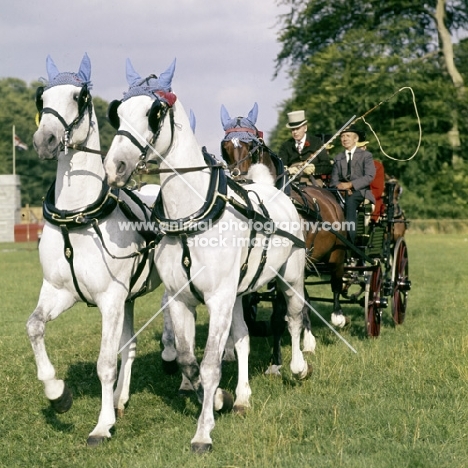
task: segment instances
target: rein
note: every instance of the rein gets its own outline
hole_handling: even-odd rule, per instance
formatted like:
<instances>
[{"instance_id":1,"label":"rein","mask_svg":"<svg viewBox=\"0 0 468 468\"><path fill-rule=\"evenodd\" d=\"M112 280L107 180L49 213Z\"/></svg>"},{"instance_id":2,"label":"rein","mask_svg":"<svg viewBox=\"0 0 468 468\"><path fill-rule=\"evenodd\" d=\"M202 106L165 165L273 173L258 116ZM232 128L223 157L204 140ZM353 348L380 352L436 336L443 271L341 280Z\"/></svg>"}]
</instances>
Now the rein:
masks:
<instances>
[{"instance_id":1,"label":"rein","mask_svg":"<svg viewBox=\"0 0 468 468\"><path fill-rule=\"evenodd\" d=\"M137 173L140 174L151 175L155 174L168 173L185 173L214 168L220 168L225 169L229 166L226 166L225 162L221 162L217 163L203 166L188 167L176 168L169 168L165 169L161 168L150 169L146 168L141 169L137 169ZM146 162L149 164L159 164L155 161L150 160Z\"/></svg>"},{"instance_id":2,"label":"rein","mask_svg":"<svg viewBox=\"0 0 468 468\"><path fill-rule=\"evenodd\" d=\"M81 151L89 153L98 154L104 157L105 157L107 153L103 151L91 149L87 147L80 144L70 144L72 145L68 145L68 149L72 149L77 151Z\"/></svg>"}]
</instances>

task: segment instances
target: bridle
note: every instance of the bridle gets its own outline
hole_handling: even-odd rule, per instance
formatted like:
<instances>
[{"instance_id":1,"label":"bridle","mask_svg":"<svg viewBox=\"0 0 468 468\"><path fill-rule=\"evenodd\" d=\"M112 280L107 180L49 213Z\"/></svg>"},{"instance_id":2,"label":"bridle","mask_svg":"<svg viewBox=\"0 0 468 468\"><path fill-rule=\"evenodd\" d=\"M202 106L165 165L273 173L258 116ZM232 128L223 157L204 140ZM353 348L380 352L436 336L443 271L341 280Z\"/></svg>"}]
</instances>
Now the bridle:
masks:
<instances>
[{"instance_id":1,"label":"bridle","mask_svg":"<svg viewBox=\"0 0 468 468\"><path fill-rule=\"evenodd\" d=\"M248 160L251 159L253 164L261 162L261 155L264 153L260 151L265 148L263 138L259 135L260 133L255 126L252 128L246 127L242 127L240 122L242 118L238 117L237 120L236 126L229 129L225 130L225 137L223 141L231 141L235 151L239 151L241 147L239 139L230 135L232 133L247 133L252 136L247 143L249 147L249 150L246 156L228 165L228 167L233 177L237 177L246 175L246 173L241 172L238 167L239 165ZM223 146L222 149L223 159L226 159L226 152Z\"/></svg>"},{"instance_id":2,"label":"bridle","mask_svg":"<svg viewBox=\"0 0 468 468\"><path fill-rule=\"evenodd\" d=\"M59 144L60 150L67 154L69 148L101 154L104 154L97 150L90 150L82 145L88 140L91 131L92 123L92 97L86 84L84 84L80 92L78 99L78 115L68 124L62 116L54 109L49 107L43 108L42 105L42 96L44 92L44 87L42 86L37 88L36 95L36 106L38 111L38 115L35 122L39 125L42 115L47 114L51 114L57 118L64 128L64 135ZM86 136L82 142L73 144L69 144L72 134L73 129L80 123L86 114L88 115L88 128Z\"/></svg>"},{"instance_id":3,"label":"bridle","mask_svg":"<svg viewBox=\"0 0 468 468\"><path fill-rule=\"evenodd\" d=\"M148 113L149 124L153 134L149 141L144 142L147 144L142 145L134 135L129 131L117 129L116 135L120 135L128 138L133 145L137 147L140 152L139 160L136 165L133 171L148 172L147 164L151 162L148 158L148 154L151 150L156 152L154 145L159 137L165 120L168 115L170 120L171 137L169 145L165 152L159 157L164 158L169 152L173 145L175 124L173 107L156 96L156 99ZM117 116L117 108L120 102L118 102L112 112ZM112 102L109 108L114 104Z\"/></svg>"}]
</instances>

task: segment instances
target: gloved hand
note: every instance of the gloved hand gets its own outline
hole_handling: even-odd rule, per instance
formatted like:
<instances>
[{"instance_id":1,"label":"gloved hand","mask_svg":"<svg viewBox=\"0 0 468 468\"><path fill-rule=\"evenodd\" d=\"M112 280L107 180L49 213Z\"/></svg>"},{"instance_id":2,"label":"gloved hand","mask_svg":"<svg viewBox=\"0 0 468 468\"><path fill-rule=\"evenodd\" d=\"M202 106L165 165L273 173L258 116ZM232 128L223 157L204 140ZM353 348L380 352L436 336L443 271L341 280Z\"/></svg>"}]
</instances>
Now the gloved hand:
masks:
<instances>
[{"instance_id":1,"label":"gloved hand","mask_svg":"<svg viewBox=\"0 0 468 468\"><path fill-rule=\"evenodd\" d=\"M315 165L313 164L309 164L304 168L303 173L306 175L313 175L315 172Z\"/></svg>"},{"instance_id":2,"label":"gloved hand","mask_svg":"<svg viewBox=\"0 0 468 468\"><path fill-rule=\"evenodd\" d=\"M288 167L288 171L291 176L292 176L296 175L299 171L299 167L297 165L293 165L293 166Z\"/></svg>"}]
</instances>

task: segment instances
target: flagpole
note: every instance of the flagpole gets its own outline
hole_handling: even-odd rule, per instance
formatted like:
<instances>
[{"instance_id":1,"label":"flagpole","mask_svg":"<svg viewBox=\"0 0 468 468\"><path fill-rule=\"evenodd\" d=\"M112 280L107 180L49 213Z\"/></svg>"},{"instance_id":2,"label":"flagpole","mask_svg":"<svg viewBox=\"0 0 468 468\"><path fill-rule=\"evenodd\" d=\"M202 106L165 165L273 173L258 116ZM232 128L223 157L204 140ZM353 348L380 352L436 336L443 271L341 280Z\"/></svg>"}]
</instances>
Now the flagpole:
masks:
<instances>
[{"instance_id":1,"label":"flagpole","mask_svg":"<svg viewBox=\"0 0 468 468\"><path fill-rule=\"evenodd\" d=\"M15 152L16 148L15 147L15 125L13 125L12 128L12 136L13 158L13 175L17 174L16 173L16 169Z\"/></svg>"}]
</instances>

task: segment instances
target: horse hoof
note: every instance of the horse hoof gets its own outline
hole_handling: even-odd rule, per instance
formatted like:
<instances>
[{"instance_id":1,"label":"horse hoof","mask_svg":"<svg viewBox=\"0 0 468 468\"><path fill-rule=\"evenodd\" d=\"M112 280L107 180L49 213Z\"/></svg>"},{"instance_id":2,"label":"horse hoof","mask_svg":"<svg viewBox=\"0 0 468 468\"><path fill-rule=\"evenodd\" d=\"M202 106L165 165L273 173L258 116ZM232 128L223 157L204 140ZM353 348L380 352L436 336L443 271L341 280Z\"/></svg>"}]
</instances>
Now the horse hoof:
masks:
<instances>
[{"instance_id":1,"label":"horse hoof","mask_svg":"<svg viewBox=\"0 0 468 468\"><path fill-rule=\"evenodd\" d=\"M280 370L282 366L280 365L271 364L265 372L265 375L271 375L281 377L281 373Z\"/></svg>"},{"instance_id":2,"label":"horse hoof","mask_svg":"<svg viewBox=\"0 0 468 468\"><path fill-rule=\"evenodd\" d=\"M233 413L242 417L244 417L245 416L247 411L247 407L243 405L235 405L233 408Z\"/></svg>"},{"instance_id":3,"label":"horse hoof","mask_svg":"<svg viewBox=\"0 0 468 468\"><path fill-rule=\"evenodd\" d=\"M172 375L178 372L179 367L176 360L168 361L162 360L162 366L163 372L167 375Z\"/></svg>"},{"instance_id":4,"label":"horse hoof","mask_svg":"<svg viewBox=\"0 0 468 468\"><path fill-rule=\"evenodd\" d=\"M102 444L107 438L103 436L89 436L87 440L87 446L90 447L96 447Z\"/></svg>"},{"instance_id":5,"label":"horse hoof","mask_svg":"<svg viewBox=\"0 0 468 468\"><path fill-rule=\"evenodd\" d=\"M115 414L117 418L123 418L124 415L124 411L126 411L122 408L115 408Z\"/></svg>"},{"instance_id":6,"label":"horse hoof","mask_svg":"<svg viewBox=\"0 0 468 468\"><path fill-rule=\"evenodd\" d=\"M224 390L219 389L216 391L214 404L215 410L219 413L226 413L232 411L234 404L234 400L232 395L228 392Z\"/></svg>"},{"instance_id":7,"label":"horse hoof","mask_svg":"<svg viewBox=\"0 0 468 468\"><path fill-rule=\"evenodd\" d=\"M350 321L349 317L344 316L344 314L340 313L332 313L331 318L331 324L337 328L344 328L348 323L349 325Z\"/></svg>"},{"instance_id":8,"label":"horse hoof","mask_svg":"<svg viewBox=\"0 0 468 468\"><path fill-rule=\"evenodd\" d=\"M193 390L179 389L178 392L178 396L184 398L189 397L193 394Z\"/></svg>"},{"instance_id":9,"label":"horse hoof","mask_svg":"<svg viewBox=\"0 0 468 468\"><path fill-rule=\"evenodd\" d=\"M213 451L212 450L212 444L210 443L192 443L191 446L192 453L201 454Z\"/></svg>"},{"instance_id":10,"label":"horse hoof","mask_svg":"<svg viewBox=\"0 0 468 468\"><path fill-rule=\"evenodd\" d=\"M54 400L49 400L52 407L55 412L61 414L67 412L71 408L73 401L73 397L72 393L69 389L65 383L64 389L62 395L58 398Z\"/></svg>"}]
</instances>

